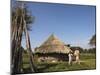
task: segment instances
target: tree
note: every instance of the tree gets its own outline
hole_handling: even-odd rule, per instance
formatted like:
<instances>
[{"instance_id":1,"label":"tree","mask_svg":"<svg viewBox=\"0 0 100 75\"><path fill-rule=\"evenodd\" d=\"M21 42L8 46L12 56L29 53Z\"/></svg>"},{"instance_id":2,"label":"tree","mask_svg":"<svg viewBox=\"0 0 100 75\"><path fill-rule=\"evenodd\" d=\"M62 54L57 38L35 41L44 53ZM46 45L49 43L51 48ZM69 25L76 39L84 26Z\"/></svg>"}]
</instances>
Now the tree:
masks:
<instances>
[{"instance_id":1,"label":"tree","mask_svg":"<svg viewBox=\"0 0 100 75\"><path fill-rule=\"evenodd\" d=\"M96 48L90 48L89 50L88 48L88 53L96 53Z\"/></svg>"},{"instance_id":2,"label":"tree","mask_svg":"<svg viewBox=\"0 0 100 75\"><path fill-rule=\"evenodd\" d=\"M12 54L11 52L12 56L12 59L11 57L12 61L11 64L12 74L19 73L21 72L21 68L22 56L22 51L21 44L23 33L25 33L25 36L29 38L26 38L26 45L28 45L28 47L27 47L29 50L30 60L30 64L34 65L33 64L32 62L31 58L32 60L32 55L30 43L28 31L26 30L30 30L30 23L34 22L33 21L33 18L29 13L27 10L27 9L23 4L23 7L18 5L14 7L12 11L12 18L11 33L11 46L12 44L11 50ZM32 70L33 68L32 72L34 69L34 66L32 66ZM27 41L28 39L28 43Z\"/></svg>"},{"instance_id":3,"label":"tree","mask_svg":"<svg viewBox=\"0 0 100 75\"><path fill-rule=\"evenodd\" d=\"M95 47L96 43L96 35L97 34L93 35L89 42L90 45Z\"/></svg>"},{"instance_id":4,"label":"tree","mask_svg":"<svg viewBox=\"0 0 100 75\"><path fill-rule=\"evenodd\" d=\"M74 47L70 47L72 51L79 50L81 52L85 51L83 50L84 49L78 46L72 46Z\"/></svg>"}]
</instances>

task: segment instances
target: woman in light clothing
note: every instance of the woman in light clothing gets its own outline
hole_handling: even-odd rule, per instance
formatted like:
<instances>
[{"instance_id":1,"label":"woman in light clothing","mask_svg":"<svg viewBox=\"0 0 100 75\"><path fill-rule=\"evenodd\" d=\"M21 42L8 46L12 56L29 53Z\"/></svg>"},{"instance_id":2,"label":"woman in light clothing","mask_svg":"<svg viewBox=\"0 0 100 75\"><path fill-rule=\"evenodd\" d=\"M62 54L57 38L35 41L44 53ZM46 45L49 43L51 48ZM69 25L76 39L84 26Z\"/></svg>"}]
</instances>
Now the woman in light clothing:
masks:
<instances>
[{"instance_id":1,"label":"woman in light clothing","mask_svg":"<svg viewBox=\"0 0 100 75\"><path fill-rule=\"evenodd\" d=\"M75 55L75 59L76 61L75 62L79 64L80 64L80 57L79 59L80 54L79 50L75 50L74 55Z\"/></svg>"},{"instance_id":2,"label":"woman in light clothing","mask_svg":"<svg viewBox=\"0 0 100 75\"><path fill-rule=\"evenodd\" d=\"M72 65L72 59L73 55L72 52L69 52L68 57L69 57L69 61L68 64L71 65Z\"/></svg>"}]
</instances>

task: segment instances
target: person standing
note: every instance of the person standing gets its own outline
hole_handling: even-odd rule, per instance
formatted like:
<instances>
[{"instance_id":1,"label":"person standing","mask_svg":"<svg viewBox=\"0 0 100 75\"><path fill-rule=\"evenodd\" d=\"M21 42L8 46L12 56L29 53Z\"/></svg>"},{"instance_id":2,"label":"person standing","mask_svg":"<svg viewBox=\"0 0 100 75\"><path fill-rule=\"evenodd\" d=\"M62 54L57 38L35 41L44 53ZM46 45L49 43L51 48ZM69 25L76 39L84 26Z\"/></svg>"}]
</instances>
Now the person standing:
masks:
<instances>
[{"instance_id":1,"label":"person standing","mask_svg":"<svg viewBox=\"0 0 100 75\"><path fill-rule=\"evenodd\" d=\"M68 55L69 59L69 60L68 64L71 65L72 65L72 59L73 55L71 51L70 51Z\"/></svg>"},{"instance_id":2,"label":"person standing","mask_svg":"<svg viewBox=\"0 0 100 75\"><path fill-rule=\"evenodd\" d=\"M80 63L80 54L79 50L75 50L74 54L75 56L75 63L81 64Z\"/></svg>"}]
</instances>

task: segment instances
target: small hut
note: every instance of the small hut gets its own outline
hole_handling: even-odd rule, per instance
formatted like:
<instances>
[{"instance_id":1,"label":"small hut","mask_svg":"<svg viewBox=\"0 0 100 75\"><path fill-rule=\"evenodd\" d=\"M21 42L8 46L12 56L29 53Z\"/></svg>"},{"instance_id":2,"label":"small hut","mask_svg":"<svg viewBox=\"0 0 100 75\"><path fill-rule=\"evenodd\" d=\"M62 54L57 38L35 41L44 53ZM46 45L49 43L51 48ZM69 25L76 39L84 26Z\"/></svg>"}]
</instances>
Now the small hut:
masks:
<instances>
[{"instance_id":1,"label":"small hut","mask_svg":"<svg viewBox=\"0 0 100 75\"><path fill-rule=\"evenodd\" d=\"M38 55L38 59L39 63L41 61L45 62L44 61L48 62L47 61L53 62L60 61L67 61L68 59L68 53L72 50L67 46L65 46L65 44L59 40L56 36L52 34L40 47L35 48L35 55Z\"/></svg>"}]
</instances>

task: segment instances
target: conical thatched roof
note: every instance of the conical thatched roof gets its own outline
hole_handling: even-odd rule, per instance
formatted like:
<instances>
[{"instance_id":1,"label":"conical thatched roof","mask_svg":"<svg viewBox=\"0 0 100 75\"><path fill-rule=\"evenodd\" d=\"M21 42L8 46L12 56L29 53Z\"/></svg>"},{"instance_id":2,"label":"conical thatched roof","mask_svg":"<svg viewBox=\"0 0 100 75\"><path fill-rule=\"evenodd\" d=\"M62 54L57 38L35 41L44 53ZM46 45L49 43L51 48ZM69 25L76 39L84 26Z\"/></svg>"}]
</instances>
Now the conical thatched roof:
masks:
<instances>
[{"instance_id":1,"label":"conical thatched roof","mask_svg":"<svg viewBox=\"0 0 100 75\"><path fill-rule=\"evenodd\" d=\"M64 46L66 45L57 38L57 37L52 34L47 40L47 41L44 42L40 47L36 48L35 52L38 53L36 52L41 53L70 53L68 52L72 50L68 47L66 46Z\"/></svg>"}]
</instances>

